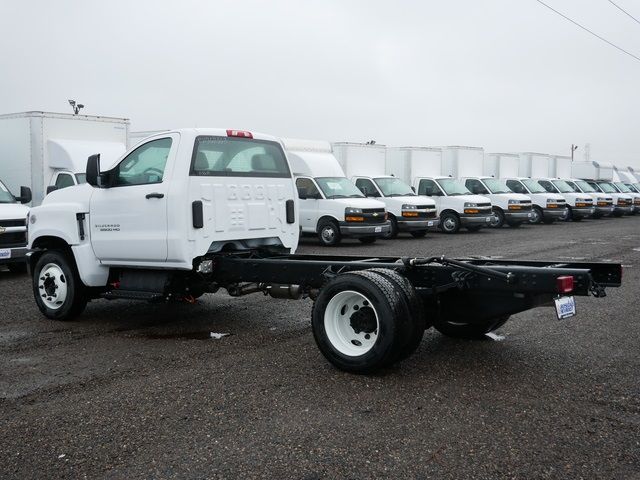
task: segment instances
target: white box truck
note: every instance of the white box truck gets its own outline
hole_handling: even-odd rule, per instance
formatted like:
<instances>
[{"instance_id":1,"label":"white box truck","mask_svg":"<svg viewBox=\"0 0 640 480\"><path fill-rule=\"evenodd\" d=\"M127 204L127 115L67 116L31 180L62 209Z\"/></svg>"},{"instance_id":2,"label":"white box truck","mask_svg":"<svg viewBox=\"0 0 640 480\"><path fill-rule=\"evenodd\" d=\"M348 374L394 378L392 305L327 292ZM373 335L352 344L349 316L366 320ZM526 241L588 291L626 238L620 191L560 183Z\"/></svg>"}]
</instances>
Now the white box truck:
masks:
<instances>
[{"instance_id":1,"label":"white box truck","mask_svg":"<svg viewBox=\"0 0 640 480\"><path fill-rule=\"evenodd\" d=\"M420 345L426 328L434 327L447 336L479 339L506 323L511 315L539 306L555 304L558 319L576 314L574 295L605 297L605 288L621 286L622 266L618 263L545 262L490 259L451 259L435 251L426 256L354 256L294 254L299 239L298 205L291 165L278 138L254 132L208 128L175 130L151 137L126 153L110 170L102 170L99 154L90 157L86 165L87 183L57 191L46 197L41 206L33 208L28 235L30 252L28 256L34 302L45 317L59 322L78 318L89 301L100 299L133 299L159 303L182 302L185 310L202 295L223 289L236 298L251 294L286 299L313 298L310 325L319 350L336 368L355 373L370 373L408 358Z\"/></svg>"},{"instance_id":2,"label":"white box truck","mask_svg":"<svg viewBox=\"0 0 640 480\"><path fill-rule=\"evenodd\" d=\"M105 165L111 162L115 162L126 149L129 125L129 119L120 118L32 111L20 113L0 115L0 176L10 190L14 191L21 186L29 186L32 192L32 205L39 205L49 189L62 188L84 182L84 176L87 159L92 154L101 154Z\"/></svg>"},{"instance_id":3,"label":"white box truck","mask_svg":"<svg viewBox=\"0 0 640 480\"><path fill-rule=\"evenodd\" d=\"M343 237L356 238L363 243L371 243L389 233L390 228L384 203L374 199L366 198L346 176L332 151L331 144L325 141L294 139L282 139L292 167L299 199L299 216L301 233L315 234L324 246L338 245Z\"/></svg>"},{"instance_id":4,"label":"white box truck","mask_svg":"<svg viewBox=\"0 0 640 480\"><path fill-rule=\"evenodd\" d=\"M520 159L519 166L519 177L538 178L543 178L548 177L551 164L551 155L533 152L523 152L519 154Z\"/></svg>"},{"instance_id":5,"label":"white box truck","mask_svg":"<svg viewBox=\"0 0 640 480\"><path fill-rule=\"evenodd\" d=\"M384 145L343 142L332 143L333 152L346 174L356 186L366 197L378 199L385 204L390 224L390 232L384 237L388 239L395 238L399 232L408 232L415 238L424 237L429 230L434 230L440 225L435 202L429 197L416 195L408 184L400 178L385 174L387 149Z\"/></svg>"},{"instance_id":6,"label":"white box truck","mask_svg":"<svg viewBox=\"0 0 640 480\"><path fill-rule=\"evenodd\" d=\"M490 198L471 194L467 188L456 179L443 175L444 155L444 148L424 147L396 147L387 149L387 173L402 179L407 183L411 183L414 190L418 195L428 196L435 201L440 222L440 229L446 233L456 233L463 227L472 232L489 226L494 219ZM447 166L452 162L447 159Z\"/></svg>"},{"instance_id":7,"label":"white box truck","mask_svg":"<svg viewBox=\"0 0 640 480\"><path fill-rule=\"evenodd\" d=\"M627 214L631 214L633 210L633 198L629 195L620 193L612 184L614 170L614 166L610 163L594 161L581 161L572 163L572 174L574 178L585 180L596 190L601 193L611 197L614 205L613 216L619 217Z\"/></svg>"}]
</instances>

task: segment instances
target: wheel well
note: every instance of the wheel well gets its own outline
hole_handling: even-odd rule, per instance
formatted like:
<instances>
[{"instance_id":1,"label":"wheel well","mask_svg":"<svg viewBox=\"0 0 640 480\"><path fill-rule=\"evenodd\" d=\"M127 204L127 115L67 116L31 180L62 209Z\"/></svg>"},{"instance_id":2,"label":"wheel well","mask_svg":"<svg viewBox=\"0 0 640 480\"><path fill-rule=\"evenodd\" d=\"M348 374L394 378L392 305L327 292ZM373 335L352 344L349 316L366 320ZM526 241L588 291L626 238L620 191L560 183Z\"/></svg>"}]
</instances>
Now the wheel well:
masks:
<instances>
[{"instance_id":1,"label":"wheel well","mask_svg":"<svg viewBox=\"0 0 640 480\"><path fill-rule=\"evenodd\" d=\"M496 205L493 205L492 208L492 210L500 210L498 211L504 212L504 210L500 207Z\"/></svg>"},{"instance_id":2,"label":"wheel well","mask_svg":"<svg viewBox=\"0 0 640 480\"><path fill-rule=\"evenodd\" d=\"M450 209L445 209L447 210L443 210L440 214L440 218L441 217L446 214L452 214L459 218L459 216L458 212L455 211Z\"/></svg>"},{"instance_id":3,"label":"wheel well","mask_svg":"<svg viewBox=\"0 0 640 480\"><path fill-rule=\"evenodd\" d=\"M32 248L33 252L29 258L29 265L32 271L34 268L39 257L43 254L45 250L61 250L67 252L71 251L70 245L64 240L58 237L50 236L42 236L33 241Z\"/></svg>"},{"instance_id":4,"label":"wheel well","mask_svg":"<svg viewBox=\"0 0 640 480\"><path fill-rule=\"evenodd\" d=\"M326 221L330 221L338 225L338 220L331 216L327 216L325 215L318 220L316 227L316 231L318 231L321 224Z\"/></svg>"}]
</instances>

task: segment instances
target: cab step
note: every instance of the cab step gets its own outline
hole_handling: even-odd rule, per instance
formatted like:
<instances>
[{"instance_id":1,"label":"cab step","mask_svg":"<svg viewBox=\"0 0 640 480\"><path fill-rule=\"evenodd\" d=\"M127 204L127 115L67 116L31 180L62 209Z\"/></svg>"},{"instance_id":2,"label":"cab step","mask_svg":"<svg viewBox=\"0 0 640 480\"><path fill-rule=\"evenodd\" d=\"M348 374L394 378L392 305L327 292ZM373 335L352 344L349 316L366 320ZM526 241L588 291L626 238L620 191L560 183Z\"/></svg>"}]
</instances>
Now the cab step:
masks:
<instances>
[{"instance_id":1,"label":"cab step","mask_svg":"<svg viewBox=\"0 0 640 480\"><path fill-rule=\"evenodd\" d=\"M139 300L153 302L157 302L165 300L165 295L161 293L157 292L147 292L143 291L123 290L119 289L106 292L101 295L103 298L111 300L120 299L126 299Z\"/></svg>"}]
</instances>

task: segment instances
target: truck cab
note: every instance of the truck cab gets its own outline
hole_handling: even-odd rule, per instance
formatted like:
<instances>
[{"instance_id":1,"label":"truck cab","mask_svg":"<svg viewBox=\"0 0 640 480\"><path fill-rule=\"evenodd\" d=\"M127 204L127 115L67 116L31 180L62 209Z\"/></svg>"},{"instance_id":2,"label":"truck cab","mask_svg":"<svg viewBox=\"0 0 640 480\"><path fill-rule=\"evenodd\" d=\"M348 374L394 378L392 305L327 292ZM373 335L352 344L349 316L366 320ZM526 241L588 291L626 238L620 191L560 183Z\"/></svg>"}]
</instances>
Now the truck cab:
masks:
<instances>
[{"instance_id":1,"label":"truck cab","mask_svg":"<svg viewBox=\"0 0 640 480\"><path fill-rule=\"evenodd\" d=\"M31 190L27 187L21 187L21 195L16 198L0 179L0 265L6 265L10 271L15 273L26 271L25 257L27 252L27 217L30 209L24 204L31 202Z\"/></svg>"},{"instance_id":2,"label":"truck cab","mask_svg":"<svg viewBox=\"0 0 640 480\"><path fill-rule=\"evenodd\" d=\"M531 198L526 195L514 193L507 186L504 180L497 179L489 176L484 176L480 177L464 177L460 180L463 181L468 190L475 194L486 196L491 200L494 219L491 223L491 227L499 228L506 224L512 227L519 227L523 222L528 222L531 216L532 204Z\"/></svg>"},{"instance_id":3,"label":"truck cab","mask_svg":"<svg viewBox=\"0 0 640 480\"><path fill-rule=\"evenodd\" d=\"M633 199L631 195L619 192L608 180L586 180L588 184L599 192L612 197L614 204L612 215L616 217L620 217L624 215L630 215L633 211Z\"/></svg>"},{"instance_id":4,"label":"truck cab","mask_svg":"<svg viewBox=\"0 0 640 480\"><path fill-rule=\"evenodd\" d=\"M547 192L561 195L565 200L567 206L565 220L579 221L585 218L589 218L593 216L595 212L594 199L590 196L575 192L573 188L562 179L544 178L538 178L537 181Z\"/></svg>"},{"instance_id":5,"label":"truck cab","mask_svg":"<svg viewBox=\"0 0 640 480\"><path fill-rule=\"evenodd\" d=\"M395 238L399 232L409 232L413 237L418 238L424 237L428 230L434 230L438 227L439 223L435 201L429 197L417 195L413 191L410 186L398 178L388 175L383 175L374 177L364 176L356 176L351 178L355 185L366 197L378 199L383 202L389 215L390 231L386 238Z\"/></svg>"},{"instance_id":6,"label":"truck cab","mask_svg":"<svg viewBox=\"0 0 640 480\"><path fill-rule=\"evenodd\" d=\"M577 179L564 179L565 183L571 187L574 192L588 195L593 199L594 205L594 211L593 218L599 218L612 215L614 208L612 197L596 190L590 184L583 180Z\"/></svg>"},{"instance_id":7,"label":"truck cab","mask_svg":"<svg viewBox=\"0 0 640 480\"><path fill-rule=\"evenodd\" d=\"M357 238L362 243L369 244L389 233L390 227L384 203L367 197L346 177L342 168L333 154L329 142L312 140L294 139L282 139L294 173L298 196L300 231L304 234L313 234L317 236L322 245L329 246L337 245L345 237Z\"/></svg>"},{"instance_id":8,"label":"truck cab","mask_svg":"<svg viewBox=\"0 0 640 480\"><path fill-rule=\"evenodd\" d=\"M621 194L625 194L631 196L633 201L631 214L640 213L640 193L636 192L634 186L626 184L619 176L619 180L614 179L611 183L617 191Z\"/></svg>"},{"instance_id":9,"label":"truck cab","mask_svg":"<svg viewBox=\"0 0 640 480\"><path fill-rule=\"evenodd\" d=\"M566 202L564 198L557 194L549 193L533 179L526 177L509 177L504 179L507 185L513 192L528 195L531 199L533 203L532 212L532 216L529 221L533 224L538 224L542 222L549 224L566 216Z\"/></svg>"},{"instance_id":10,"label":"truck cab","mask_svg":"<svg viewBox=\"0 0 640 480\"><path fill-rule=\"evenodd\" d=\"M417 194L430 197L435 201L438 214L440 218L440 228L446 233L457 233L463 227L472 232L484 227L489 227L494 218L490 199L484 196L474 195L459 181L447 176L436 176L432 177L416 177L413 182L413 187Z\"/></svg>"}]
</instances>

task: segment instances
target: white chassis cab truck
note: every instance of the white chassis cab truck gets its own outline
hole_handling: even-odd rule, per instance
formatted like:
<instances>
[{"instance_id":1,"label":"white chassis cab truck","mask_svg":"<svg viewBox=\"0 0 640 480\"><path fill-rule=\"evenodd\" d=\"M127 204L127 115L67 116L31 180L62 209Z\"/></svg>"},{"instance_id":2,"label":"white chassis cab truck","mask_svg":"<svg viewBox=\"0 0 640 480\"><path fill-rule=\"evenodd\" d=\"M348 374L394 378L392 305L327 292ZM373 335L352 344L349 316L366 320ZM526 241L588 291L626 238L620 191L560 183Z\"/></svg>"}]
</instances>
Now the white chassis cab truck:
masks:
<instances>
[{"instance_id":1,"label":"white chassis cab truck","mask_svg":"<svg viewBox=\"0 0 640 480\"><path fill-rule=\"evenodd\" d=\"M592 198L594 205L594 212L592 216L594 218L600 218L604 216L611 216L614 210L613 199L610 195L605 194L595 189L586 181L578 179L563 179L568 186L573 189L574 192L580 194L580 193L588 195Z\"/></svg>"},{"instance_id":2,"label":"white chassis cab truck","mask_svg":"<svg viewBox=\"0 0 640 480\"><path fill-rule=\"evenodd\" d=\"M480 338L504 324L513 314L539 306L554 305L559 319L575 314L575 295L605 296L605 287L621 285L621 264L463 259L450 259L444 256L406 257L295 255L299 232L295 181L282 143L274 137L245 131L214 129L181 129L155 135L138 144L106 171L101 171L99 154L90 156L87 162L87 184L55 191L30 212L28 261L35 300L44 317L65 321L80 315L89 300L133 298L153 302L193 302L198 296L224 289L233 297L256 293L272 297L294 299L309 297L315 299L311 315L311 328L320 351L336 367L353 373L369 373L409 357L419 345L425 329L433 326L447 336Z\"/></svg>"},{"instance_id":3,"label":"white chassis cab truck","mask_svg":"<svg viewBox=\"0 0 640 480\"><path fill-rule=\"evenodd\" d=\"M334 246L341 242L343 237L357 238L362 243L369 244L389 233L390 228L384 203L373 199L366 198L346 176L334 155L329 142L312 140L290 139L283 139L294 174L298 196L300 228L303 234L315 234L324 246Z\"/></svg>"},{"instance_id":4,"label":"white chassis cab truck","mask_svg":"<svg viewBox=\"0 0 640 480\"><path fill-rule=\"evenodd\" d=\"M390 231L384 238L391 239L397 237L399 232L408 232L416 238L424 237L428 230L436 230L439 224L435 202L428 197L416 195L408 184L399 178L385 174L386 162L386 146L378 144L368 144L345 142L337 142L332 144L334 154L346 174L366 197L377 199L385 204L390 224Z\"/></svg>"},{"instance_id":5,"label":"white chassis cab truck","mask_svg":"<svg viewBox=\"0 0 640 480\"><path fill-rule=\"evenodd\" d=\"M16 198L0 179L0 266L5 264L12 273L26 272L27 236L27 217L29 209L25 204L31 202L31 192L30 188L24 186L20 188L20 196Z\"/></svg>"},{"instance_id":6,"label":"white chassis cab truck","mask_svg":"<svg viewBox=\"0 0 640 480\"><path fill-rule=\"evenodd\" d=\"M532 202L530 197L526 195L513 193L506 184L504 180L484 176L461 178L468 190L475 194L486 196L491 200L494 219L491 223L491 227L498 228L502 227L505 223L511 227L519 227L524 223L529 221L532 215Z\"/></svg>"}]
</instances>

